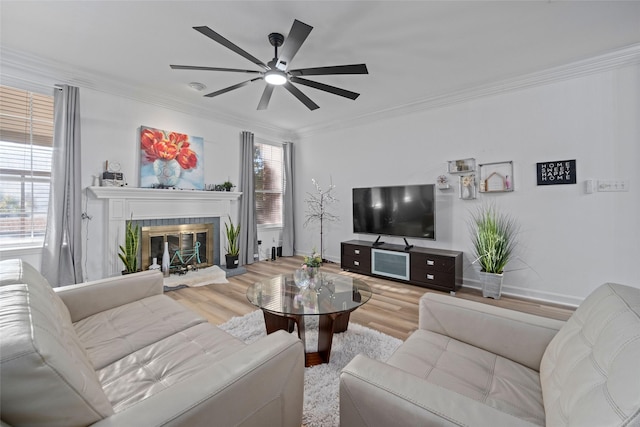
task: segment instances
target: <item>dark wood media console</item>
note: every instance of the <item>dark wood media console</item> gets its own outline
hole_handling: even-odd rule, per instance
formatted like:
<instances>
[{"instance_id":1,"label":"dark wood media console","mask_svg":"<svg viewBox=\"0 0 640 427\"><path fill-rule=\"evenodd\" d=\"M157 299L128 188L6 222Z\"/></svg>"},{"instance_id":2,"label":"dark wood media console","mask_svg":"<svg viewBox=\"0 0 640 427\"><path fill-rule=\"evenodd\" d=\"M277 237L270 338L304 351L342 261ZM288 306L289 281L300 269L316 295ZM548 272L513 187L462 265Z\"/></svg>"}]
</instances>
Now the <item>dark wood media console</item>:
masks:
<instances>
[{"instance_id":1,"label":"dark wood media console","mask_svg":"<svg viewBox=\"0 0 640 427\"><path fill-rule=\"evenodd\" d=\"M402 245L384 244L374 246L373 242L354 240L341 242L341 269L352 272L404 282L423 287L454 293L462 286L463 278L463 252L419 247L406 248ZM372 255L381 255L388 259L382 259L378 267ZM388 271L381 271L380 268L388 268Z\"/></svg>"}]
</instances>

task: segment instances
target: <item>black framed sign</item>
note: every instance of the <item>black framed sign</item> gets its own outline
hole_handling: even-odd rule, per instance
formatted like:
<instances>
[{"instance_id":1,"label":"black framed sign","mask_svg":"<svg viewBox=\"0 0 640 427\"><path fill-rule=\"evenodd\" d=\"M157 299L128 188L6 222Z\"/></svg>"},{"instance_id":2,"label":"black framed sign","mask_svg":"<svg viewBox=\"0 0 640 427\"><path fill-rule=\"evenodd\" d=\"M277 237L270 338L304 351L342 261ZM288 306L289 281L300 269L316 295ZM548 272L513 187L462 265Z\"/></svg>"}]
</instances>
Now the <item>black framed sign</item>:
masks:
<instances>
[{"instance_id":1,"label":"black framed sign","mask_svg":"<svg viewBox=\"0 0 640 427\"><path fill-rule=\"evenodd\" d=\"M576 184L576 159L572 160L566 160L537 163L537 185Z\"/></svg>"}]
</instances>

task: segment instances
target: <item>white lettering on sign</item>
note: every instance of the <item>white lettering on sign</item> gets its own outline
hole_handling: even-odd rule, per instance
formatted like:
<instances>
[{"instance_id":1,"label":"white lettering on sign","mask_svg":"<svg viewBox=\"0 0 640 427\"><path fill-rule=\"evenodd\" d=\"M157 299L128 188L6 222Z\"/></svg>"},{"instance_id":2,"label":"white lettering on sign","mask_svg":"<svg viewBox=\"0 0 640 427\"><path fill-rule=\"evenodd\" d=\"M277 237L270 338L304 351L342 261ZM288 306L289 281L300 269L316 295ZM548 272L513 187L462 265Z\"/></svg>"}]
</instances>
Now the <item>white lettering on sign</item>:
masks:
<instances>
[{"instance_id":1,"label":"white lettering on sign","mask_svg":"<svg viewBox=\"0 0 640 427\"><path fill-rule=\"evenodd\" d=\"M537 164L538 170L538 185L545 184L576 184L576 178L575 174L576 164L576 160L567 160L565 161L558 161L539 163Z\"/></svg>"}]
</instances>

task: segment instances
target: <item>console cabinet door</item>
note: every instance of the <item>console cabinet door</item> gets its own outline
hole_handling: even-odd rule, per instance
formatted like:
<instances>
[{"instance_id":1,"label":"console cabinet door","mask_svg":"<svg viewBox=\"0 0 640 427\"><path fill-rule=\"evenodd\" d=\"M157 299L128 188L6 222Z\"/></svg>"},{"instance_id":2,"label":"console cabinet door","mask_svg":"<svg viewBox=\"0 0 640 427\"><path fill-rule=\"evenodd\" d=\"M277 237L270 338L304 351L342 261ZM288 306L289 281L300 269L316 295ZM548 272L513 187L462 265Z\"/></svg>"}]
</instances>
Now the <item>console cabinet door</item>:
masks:
<instances>
[{"instance_id":1,"label":"console cabinet door","mask_svg":"<svg viewBox=\"0 0 640 427\"><path fill-rule=\"evenodd\" d=\"M411 253L411 282L418 284L450 291L455 291L456 277L455 278L456 268L456 258L422 253Z\"/></svg>"},{"instance_id":2,"label":"console cabinet door","mask_svg":"<svg viewBox=\"0 0 640 427\"><path fill-rule=\"evenodd\" d=\"M341 269L347 270L364 274L371 274L371 247L341 243Z\"/></svg>"}]
</instances>

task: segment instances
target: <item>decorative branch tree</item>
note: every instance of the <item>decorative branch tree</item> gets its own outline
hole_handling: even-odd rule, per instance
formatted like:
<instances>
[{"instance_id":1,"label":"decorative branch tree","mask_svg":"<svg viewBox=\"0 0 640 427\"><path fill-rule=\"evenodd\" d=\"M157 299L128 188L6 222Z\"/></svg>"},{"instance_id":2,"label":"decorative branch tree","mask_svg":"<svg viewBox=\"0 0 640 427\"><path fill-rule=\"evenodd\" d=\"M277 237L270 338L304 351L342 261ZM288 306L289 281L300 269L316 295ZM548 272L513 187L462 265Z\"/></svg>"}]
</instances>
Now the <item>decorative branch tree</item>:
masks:
<instances>
[{"instance_id":1,"label":"decorative branch tree","mask_svg":"<svg viewBox=\"0 0 640 427\"><path fill-rule=\"evenodd\" d=\"M331 222L339 220L339 217L328 211L330 204L339 201L331 194L335 187L330 180L330 186L324 191L322 189L315 179L311 179L316 189L315 193L307 193L309 197L305 199L307 206L307 210L305 217L304 227L313 222L319 222L320 226L320 255L324 263L326 261L324 257L323 238L324 222L327 221Z\"/></svg>"}]
</instances>

